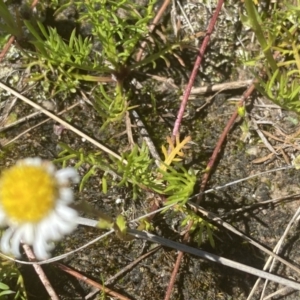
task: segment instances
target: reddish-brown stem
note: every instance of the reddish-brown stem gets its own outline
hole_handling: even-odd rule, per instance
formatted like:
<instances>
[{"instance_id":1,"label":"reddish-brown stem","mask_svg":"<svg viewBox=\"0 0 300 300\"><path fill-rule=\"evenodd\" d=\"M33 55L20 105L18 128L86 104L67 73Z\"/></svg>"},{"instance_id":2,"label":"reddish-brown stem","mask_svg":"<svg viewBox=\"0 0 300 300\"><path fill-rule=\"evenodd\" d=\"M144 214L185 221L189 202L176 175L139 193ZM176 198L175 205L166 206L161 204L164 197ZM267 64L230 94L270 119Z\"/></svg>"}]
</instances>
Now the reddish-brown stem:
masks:
<instances>
[{"instance_id":1,"label":"reddish-brown stem","mask_svg":"<svg viewBox=\"0 0 300 300\"><path fill-rule=\"evenodd\" d=\"M206 172L203 176L200 187L200 194L197 199L196 203L199 204L201 200L205 189L213 167L221 148L228 133L238 115L238 110L236 110L232 115L226 126L223 131L218 141L211 157L208 163L206 168ZM255 87L254 83L249 86L249 87L244 93L240 100L238 104L239 107L243 105L246 99L252 94L255 89Z\"/></svg>"},{"instance_id":2,"label":"reddish-brown stem","mask_svg":"<svg viewBox=\"0 0 300 300\"><path fill-rule=\"evenodd\" d=\"M170 299L171 294L173 289L174 283L175 285L176 276L178 272L182 258L183 258L184 252L180 251L178 254L174 267L173 271L170 278L168 286L164 300L166 300Z\"/></svg>"},{"instance_id":3,"label":"reddish-brown stem","mask_svg":"<svg viewBox=\"0 0 300 300\"><path fill-rule=\"evenodd\" d=\"M170 0L165 0L161 7L160 8L152 22L152 23L149 27L149 32L152 32L157 24L158 24L158 22L161 18L163 14L168 6L170 2ZM136 57L136 61L138 62L141 60L144 50L145 47L147 42L145 41L144 41L141 46L141 48L138 53Z\"/></svg>"},{"instance_id":4,"label":"reddish-brown stem","mask_svg":"<svg viewBox=\"0 0 300 300\"><path fill-rule=\"evenodd\" d=\"M195 203L199 204L201 200L202 193L205 189L212 168L215 162L219 152L227 135L235 120L239 112L236 110L228 122L219 139L216 146L214 151L207 165L207 173L203 177L200 188L200 195ZM179 252L176 261L170 280L168 288L166 293L165 300L170 299L172 288L175 282L176 276L178 272L181 260L183 256L183 252ZM238 106L242 106L245 101L251 94L255 88L254 84L252 84L243 95L240 101L239 100ZM189 237L190 239L189 232L193 224L193 222L190 222L187 229L187 232L184 237L184 241L188 243Z\"/></svg>"},{"instance_id":5,"label":"reddish-brown stem","mask_svg":"<svg viewBox=\"0 0 300 300\"><path fill-rule=\"evenodd\" d=\"M76 271L62 264L58 263L56 263L56 267L57 266L62 270L67 273L70 274L78 279L96 288L113 297L116 297L117 299L126 300L130 300L129 298L118 293L98 283L91 279L90 279Z\"/></svg>"},{"instance_id":6,"label":"reddish-brown stem","mask_svg":"<svg viewBox=\"0 0 300 300\"><path fill-rule=\"evenodd\" d=\"M13 42L14 42L15 38L14 36L11 36L6 44L0 54L0 62L1 62L8 51Z\"/></svg>"},{"instance_id":7,"label":"reddish-brown stem","mask_svg":"<svg viewBox=\"0 0 300 300\"><path fill-rule=\"evenodd\" d=\"M174 126L172 135L172 139L176 140L175 139L175 138L179 133L179 131L183 116L187 103L189 97L197 74L203 58L206 49L217 20L218 16L223 4L224 0L219 0L218 4L210 22L207 28L206 34L202 43L199 49L198 53L192 72L190 76L189 81L184 92L183 98L177 116Z\"/></svg>"},{"instance_id":8,"label":"reddish-brown stem","mask_svg":"<svg viewBox=\"0 0 300 300\"><path fill-rule=\"evenodd\" d=\"M181 123L187 102L192 88L199 68L201 64L206 48L210 39L210 36L214 28L219 14L223 4L224 0L219 0L216 9L210 22L207 29L206 34L202 43L199 50L188 84L185 90L178 114L174 126L172 135L172 139L174 142L177 135L178 136ZM165 296L165 300L170 299L173 288L183 255L183 252L179 252L176 261ZM188 227L188 230L184 237L184 241L187 242L189 239L189 231L193 224L191 221Z\"/></svg>"}]
</instances>

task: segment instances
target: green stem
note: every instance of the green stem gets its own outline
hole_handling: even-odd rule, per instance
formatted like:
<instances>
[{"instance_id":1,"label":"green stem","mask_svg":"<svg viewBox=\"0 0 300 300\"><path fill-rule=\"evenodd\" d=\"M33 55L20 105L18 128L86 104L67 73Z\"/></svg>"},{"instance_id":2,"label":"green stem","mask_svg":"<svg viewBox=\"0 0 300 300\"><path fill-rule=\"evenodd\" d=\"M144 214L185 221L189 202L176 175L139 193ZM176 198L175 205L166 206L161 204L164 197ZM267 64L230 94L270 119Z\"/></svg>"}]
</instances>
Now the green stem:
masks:
<instances>
[{"instance_id":1,"label":"green stem","mask_svg":"<svg viewBox=\"0 0 300 300\"><path fill-rule=\"evenodd\" d=\"M245 0L245 6L247 13L249 19L250 25L256 36L258 41L260 44L263 50L265 56L271 68L273 73L278 69L277 63L273 57L271 50L264 36L261 25L260 24L260 19L253 2L253 0Z\"/></svg>"}]
</instances>

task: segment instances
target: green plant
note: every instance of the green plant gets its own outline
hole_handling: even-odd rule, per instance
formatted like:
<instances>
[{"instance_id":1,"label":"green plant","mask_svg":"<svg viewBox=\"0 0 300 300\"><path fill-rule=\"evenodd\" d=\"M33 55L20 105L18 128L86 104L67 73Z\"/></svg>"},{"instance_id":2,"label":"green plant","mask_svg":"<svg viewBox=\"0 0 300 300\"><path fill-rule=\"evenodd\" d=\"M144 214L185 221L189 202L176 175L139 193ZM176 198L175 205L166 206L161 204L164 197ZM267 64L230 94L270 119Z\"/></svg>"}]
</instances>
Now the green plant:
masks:
<instances>
[{"instance_id":1,"label":"green plant","mask_svg":"<svg viewBox=\"0 0 300 300\"><path fill-rule=\"evenodd\" d=\"M202 218L191 210L185 207L181 207L176 209L184 213L184 217L181 223L181 226L185 226L192 222L193 224L189 232L194 234L194 239L198 244L199 247L203 242L204 233L206 233L208 239L211 246L215 248L215 243L213 237L213 231L216 230L216 227Z\"/></svg>"},{"instance_id":2,"label":"green plant","mask_svg":"<svg viewBox=\"0 0 300 300\"><path fill-rule=\"evenodd\" d=\"M123 153L122 158L128 162L124 164L124 161L110 161L101 154L101 152L93 153L86 153L83 149L75 150L63 143L59 143L63 150L58 154L59 158L53 161L57 163L62 162L64 167L69 160L74 159L78 160L74 168L78 168L84 164L91 166L82 179L79 188L81 191L89 178L97 173L97 170L101 170L103 175L102 178L102 192L107 193L107 177L111 172L119 175L120 181L117 186L127 186L131 184L133 188L133 197L136 198L138 194L138 189L148 188L157 191L161 191L159 182L156 181L152 170L153 166L153 161L149 156L149 151L145 144L143 144L140 150L136 144L132 150L132 151ZM112 186L114 181L110 180Z\"/></svg>"},{"instance_id":3,"label":"green plant","mask_svg":"<svg viewBox=\"0 0 300 300\"><path fill-rule=\"evenodd\" d=\"M83 149L75 150L63 143L58 144L63 150L58 154L58 158L54 160L54 163L62 163L64 168L68 161L74 159L78 160L75 166L76 170L77 169L84 164L91 166L82 178L80 183L79 190L82 191L85 185L89 178L97 173L97 169L101 169L104 173L102 179L103 183L102 190L105 194L107 191L106 177L108 172L111 168L111 166L106 158L101 155L101 152L95 152L97 153L92 152L88 153Z\"/></svg>"},{"instance_id":4,"label":"green plant","mask_svg":"<svg viewBox=\"0 0 300 300\"><path fill-rule=\"evenodd\" d=\"M135 199L145 191L153 191L165 196L166 200L165 205L173 205L176 207L175 211L183 213L182 227L191 221L195 222L190 232L194 232L194 236L198 243L202 242L203 231L206 232L212 246L214 243L212 235L213 226L185 206L186 203L193 192L196 181L196 171L192 169L186 170L179 162L184 156L183 149L190 140L190 136L180 141L177 136L175 146L169 137L167 139L169 147L169 153L163 145L162 149L165 156L165 160L159 168L155 168L155 164L149 156L149 151L145 143L139 148L136 144L131 151L123 153L122 160L109 162L99 153L86 153L81 149L77 151L72 149L66 145L61 143L60 145L64 150L59 154L60 158L55 161L65 163L69 160L77 158L78 162L75 167L77 168L84 164L90 165L90 168L82 178L80 185L80 191L89 178L97 173L97 169L102 170L102 182L105 186L102 190L106 193L107 187L106 175L109 174L109 170L119 175L119 183L114 183L120 186L131 186L133 199ZM101 213L100 218L99 227L103 229L110 229L114 227L118 235L122 238L126 237L126 225L120 217L115 222L112 218ZM151 224L146 220L141 220L139 229L151 229ZM111 180L110 187L114 184ZM88 210L83 206L84 211Z\"/></svg>"},{"instance_id":5,"label":"green plant","mask_svg":"<svg viewBox=\"0 0 300 300\"><path fill-rule=\"evenodd\" d=\"M29 21L25 21L26 26L35 38L32 42L35 46L38 59L28 64L26 68L30 69L37 65L45 72L35 74L31 74L30 80L36 81L41 80L47 81L56 86L56 93L66 91L70 91L71 93L75 93L79 83L78 79L82 79L78 73L78 69L90 69L89 65L90 63L89 55L91 51L92 46L88 38L83 39L81 36L76 37L76 31L73 30L68 44L59 36L56 29L49 27L48 30L39 22L37 22L38 27L43 36L42 37L35 27Z\"/></svg>"},{"instance_id":6,"label":"green plant","mask_svg":"<svg viewBox=\"0 0 300 300\"><path fill-rule=\"evenodd\" d=\"M89 22L92 26L92 33L102 45L101 56L105 58L106 64L111 66L112 69L118 73L123 69L135 52L140 44L148 33L148 25L154 14L153 8L156 0L152 0L147 3L147 6L140 6L132 1L125 0L121 1L101 0L90 0L83 2L76 2L77 7L83 10L83 13L81 14L80 21Z\"/></svg>"},{"instance_id":7,"label":"green plant","mask_svg":"<svg viewBox=\"0 0 300 300\"><path fill-rule=\"evenodd\" d=\"M71 5L75 6L78 13L77 23L81 26L88 28L87 37L83 37L79 31L74 29L68 41L60 36L57 29L41 23L39 19L22 20L29 32L28 40L34 46L34 50L22 49L22 54L29 74L27 81L40 83L46 98L60 94L63 99L76 92L82 88L84 81L84 88L89 90L94 89L92 95L95 108L103 120L101 130L105 129L109 123L121 121L126 113L130 108L128 101L135 102L132 98L133 93L124 84L131 72L137 70L146 65L155 66L155 61L160 58L164 59L167 64L169 64L166 54L179 47L182 43L163 43L153 34L149 33L148 27L155 14L154 7L157 0L148 1L147 6L139 5L131 0L116 1L108 0L72 1L58 5L58 1L52 1L49 6L58 8L54 15L61 13ZM19 29L3 0L0 3L0 15L7 24L1 29L16 34ZM145 55L141 61L136 61L135 59L143 44ZM95 88L95 82L102 84Z\"/></svg>"},{"instance_id":8,"label":"green plant","mask_svg":"<svg viewBox=\"0 0 300 300\"><path fill-rule=\"evenodd\" d=\"M7 295L15 294L15 292L10 290L8 285L4 284L5 283L0 282L0 296L3 297Z\"/></svg>"},{"instance_id":9,"label":"green plant","mask_svg":"<svg viewBox=\"0 0 300 300\"><path fill-rule=\"evenodd\" d=\"M107 0L90 0L88 1L72 1L61 6L55 13L62 12L70 4L74 4L79 14L78 22L91 29L89 37L84 38L74 30L67 42L60 36L55 28L45 27L41 22L23 21L31 34L31 42L35 47L35 52L31 51L28 57L29 62L26 67L32 71L29 80L41 82L45 91L51 91L51 96L60 93L66 98L70 92L75 93L81 86L81 81L107 83L107 85L100 85L93 90L95 108L104 120L101 130L105 129L109 123L121 120L126 112L131 108L128 103L131 92L124 89L124 81L127 77L128 73L142 65L148 64L163 56L163 52L168 52L170 47L153 54L154 44L159 45L155 37L151 37L151 44L149 40L148 25L154 14L154 5L157 0L151 0L146 7L138 5L130 0L125 0L118 2ZM134 59L143 41L146 41L148 55L143 62L136 63Z\"/></svg>"},{"instance_id":10,"label":"green plant","mask_svg":"<svg viewBox=\"0 0 300 300\"><path fill-rule=\"evenodd\" d=\"M1 277L0 286L0 298L3 299L12 299L16 300L20 299L22 300L27 298L22 276L19 272L18 268L16 267L15 263L12 262L7 260L0 257L0 279Z\"/></svg>"},{"instance_id":11,"label":"green plant","mask_svg":"<svg viewBox=\"0 0 300 300\"><path fill-rule=\"evenodd\" d=\"M163 191L163 194L167 195L166 205L172 204L183 205L187 202L189 198L192 194L194 190L194 186L196 182L196 173L193 169L187 170L182 166L175 168L168 166L166 171L159 170L163 176L162 178L167 182L166 187Z\"/></svg>"},{"instance_id":12,"label":"green plant","mask_svg":"<svg viewBox=\"0 0 300 300\"><path fill-rule=\"evenodd\" d=\"M260 69L259 74L256 76L259 83L257 87L259 91L281 107L298 112L300 112L299 96L300 86L300 63L298 34L300 21L300 11L298 6L293 6L285 0L282 4L275 4L272 13L272 17L262 16L259 15L252 0L245 0L245 6L248 17L242 16L243 22L253 30L262 49L263 55L256 57L254 61ZM262 60L266 60L267 64L263 63ZM260 75L265 73L265 76Z\"/></svg>"},{"instance_id":13,"label":"green plant","mask_svg":"<svg viewBox=\"0 0 300 300\"><path fill-rule=\"evenodd\" d=\"M117 84L115 88L113 88L115 92L113 96L110 96L112 88L105 88L103 84L99 84L94 90L94 97L95 101L94 106L99 115L103 117L105 120L99 131L103 131L107 126L110 123L122 120L125 112L134 107L129 107L127 100L128 97L125 95L121 84ZM106 89L110 89L110 92L107 92Z\"/></svg>"},{"instance_id":14,"label":"green plant","mask_svg":"<svg viewBox=\"0 0 300 300\"><path fill-rule=\"evenodd\" d=\"M8 33L18 38L22 37L22 30L20 22L20 19L17 19L15 15L14 17L8 9L3 0L0 0L0 26L0 30L4 32Z\"/></svg>"},{"instance_id":15,"label":"green plant","mask_svg":"<svg viewBox=\"0 0 300 300\"><path fill-rule=\"evenodd\" d=\"M122 158L127 160L127 165L120 161L117 162L118 168L118 173L122 174L122 178L118 186L132 184L133 190L133 198L136 199L138 194L138 190L146 188L158 192L162 192L162 185L160 180L157 180L157 176L153 169L153 160L149 156L149 150L144 142L140 149L136 144L131 151L123 154Z\"/></svg>"}]
</instances>

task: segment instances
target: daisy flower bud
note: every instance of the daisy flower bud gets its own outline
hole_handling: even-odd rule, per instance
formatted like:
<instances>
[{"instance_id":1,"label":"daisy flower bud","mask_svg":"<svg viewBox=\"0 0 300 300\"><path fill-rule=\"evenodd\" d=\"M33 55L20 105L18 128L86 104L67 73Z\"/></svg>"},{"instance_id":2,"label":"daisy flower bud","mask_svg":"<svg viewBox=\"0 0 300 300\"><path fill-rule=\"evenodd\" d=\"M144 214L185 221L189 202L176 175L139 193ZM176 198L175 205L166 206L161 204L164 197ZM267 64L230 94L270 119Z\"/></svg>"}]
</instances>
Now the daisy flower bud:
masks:
<instances>
[{"instance_id":1,"label":"daisy flower bud","mask_svg":"<svg viewBox=\"0 0 300 300\"><path fill-rule=\"evenodd\" d=\"M75 168L67 168L56 171L55 166L49 161L45 161L39 158L27 158L17 162L16 165L4 171L0 178L0 227L7 227L3 231L0 243L0 248L4 253L11 254L16 257L20 257L20 242L25 243L32 246L37 259L41 260L49 257L49 253L54 247L54 241L60 240L66 235L71 233L77 227L77 212L68 206L73 200L73 191L69 185L70 181L75 183L79 181L79 177Z\"/></svg>"}]
</instances>

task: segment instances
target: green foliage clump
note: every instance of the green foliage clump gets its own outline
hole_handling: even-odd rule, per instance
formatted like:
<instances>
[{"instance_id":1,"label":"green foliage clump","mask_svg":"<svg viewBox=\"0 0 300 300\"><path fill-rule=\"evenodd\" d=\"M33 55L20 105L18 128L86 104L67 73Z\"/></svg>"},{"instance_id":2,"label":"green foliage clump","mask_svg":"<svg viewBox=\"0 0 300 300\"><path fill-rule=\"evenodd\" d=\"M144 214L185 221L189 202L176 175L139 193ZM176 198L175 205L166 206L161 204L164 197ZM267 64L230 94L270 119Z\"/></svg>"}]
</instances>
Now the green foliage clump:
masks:
<instances>
[{"instance_id":1,"label":"green foliage clump","mask_svg":"<svg viewBox=\"0 0 300 300\"><path fill-rule=\"evenodd\" d=\"M27 296L26 291L24 285L23 278L18 269L16 266L16 264L12 262L5 259L0 258L0 279L1 277L0 286L0 299L4 299L23 300L27 299Z\"/></svg>"},{"instance_id":2,"label":"green foliage clump","mask_svg":"<svg viewBox=\"0 0 300 300\"><path fill-rule=\"evenodd\" d=\"M89 64L89 55L92 46L88 38L83 39L80 35L76 37L76 32L74 29L68 43L65 42L62 37L58 34L56 29L49 27L48 30L38 21L37 24L43 37L40 34L29 21L25 21L26 25L35 38L32 42L35 46L38 59L27 66L30 70L34 65L38 65L39 69L45 70L41 73L31 74L30 80L36 81L41 79L56 86L56 93L65 92L75 93L76 89L79 85L78 76L78 68L85 69Z\"/></svg>"},{"instance_id":3,"label":"green foliage clump","mask_svg":"<svg viewBox=\"0 0 300 300\"><path fill-rule=\"evenodd\" d=\"M191 229L197 242L201 243L204 230L205 231L212 246L214 246L212 231L214 227L191 210L185 206L191 195L193 194L196 181L196 171L192 169L186 170L179 162L184 155L182 149L190 139L190 136L180 142L178 137L176 140L176 145L172 144L171 139L167 139L171 151L168 153L165 147L162 147L165 158L165 161L159 167L155 167L153 160L149 155L149 150L144 142L140 148L136 144L132 150L122 154L122 159L118 161L113 160L109 163L100 153L86 153L81 149L77 151L61 143L60 145L63 149L56 161L65 163L69 160L74 159L79 160L75 167L78 168L85 163L91 167L82 178L80 185L80 191L91 176L99 175L98 170L102 170L102 191L106 193L108 188L106 178L110 171L118 175L119 181L116 185L131 187L133 200L138 198L144 191L150 191L155 192L166 197L165 205L171 205L175 206L175 211L183 213L182 227L193 221L193 226ZM114 223L110 218L108 223L107 218L102 217L102 221L101 228L111 227ZM151 225L146 219L142 220L139 229L150 229ZM110 186L113 186L114 182L110 180Z\"/></svg>"},{"instance_id":4,"label":"green foliage clump","mask_svg":"<svg viewBox=\"0 0 300 300\"><path fill-rule=\"evenodd\" d=\"M300 113L299 91L300 93L300 67L299 44L300 16L299 1L297 6L292 6L287 0L273 5L271 18L265 14L259 15L252 1L253 0L245 0L245 5L248 17L242 16L243 22L253 30L261 47L263 54L255 58L254 63L260 70L256 76L259 83L257 87L261 93L283 108L295 111Z\"/></svg>"},{"instance_id":5,"label":"green foliage clump","mask_svg":"<svg viewBox=\"0 0 300 300\"><path fill-rule=\"evenodd\" d=\"M163 163L164 168L154 168L154 163L149 154L149 150L144 142L140 148L135 144L132 150L122 154L122 159L113 164L113 161L109 162L102 156L100 152L94 153L86 153L83 149L75 150L63 143L59 144L63 149L59 154L59 158L53 162L63 162L64 167L69 160L74 159L78 160L74 168L78 168L84 164L91 166L82 179L80 185L80 190L82 190L85 184L90 177L96 174L97 169L102 170L104 174L102 179L106 177L109 170L120 176L120 180L117 186L127 186L131 185L133 189L133 198L136 199L139 193L143 190L150 190L168 196L167 204L177 204L184 205L193 192L194 187L196 180L196 172L191 168L188 172L183 166L179 166L172 167ZM176 147L175 150L181 152L181 148ZM107 186L105 186L105 191L107 190ZM176 159L174 154L174 162ZM172 152L170 155L173 156Z\"/></svg>"},{"instance_id":6,"label":"green foliage clump","mask_svg":"<svg viewBox=\"0 0 300 300\"><path fill-rule=\"evenodd\" d=\"M144 7L131 0L114 1L110 0L66 1L61 1L54 0L47 4L40 5L39 9L46 8L48 4L51 9L55 8L54 17L64 13L68 8L73 7L78 14L77 18L73 23L74 29L69 38L60 36L58 24L57 28L49 26L41 17L42 13L35 15L28 20L19 19L12 15L4 2L0 0L0 30L26 39L33 47L23 47L22 52L22 59L29 74L25 81L39 83L44 93L45 98L59 94L61 99L66 99L80 90L89 91L96 110L103 119L102 131L110 123L122 120L126 112L131 108L128 104L129 100L134 103L133 94L125 83L131 72L147 65L155 67L155 61L161 58L168 62L166 54L179 47L179 44L163 43L156 35L149 32L149 26L155 14L154 7L158 0L150 0ZM144 54L141 60L137 60L138 55L142 50ZM100 84L95 89L95 83Z\"/></svg>"},{"instance_id":7,"label":"green foliage clump","mask_svg":"<svg viewBox=\"0 0 300 300\"><path fill-rule=\"evenodd\" d=\"M166 205L173 204L184 205L192 194L194 190L194 186L196 182L196 174L193 169L187 170L182 166L176 169L170 166L168 166L166 171L159 170L163 174L163 178L167 183L167 187L163 190L163 194L167 195L167 200Z\"/></svg>"},{"instance_id":8,"label":"green foliage clump","mask_svg":"<svg viewBox=\"0 0 300 300\"><path fill-rule=\"evenodd\" d=\"M123 90L120 85L114 88L115 93L111 97L111 91L107 92L103 84L99 84L94 90L94 107L100 116L102 116L106 120L101 127L99 131L103 131L107 126L110 123L122 120L123 117L127 110L128 110L132 107L128 107L127 98L123 93Z\"/></svg>"},{"instance_id":9,"label":"green foliage clump","mask_svg":"<svg viewBox=\"0 0 300 300\"><path fill-rule=\"evenodd\" d=\"M78 9L82 11L80 21L86 22L92 26L92 35L100 42L102 47L101 54L107 61L106 63L111 65L112 69L118 72L126 64L128 60L136 51L139 47L140 44L148 34L148 25L154 16L154 10L153 10L156 0L149 1L146 6L141 6L131 1L125 0L121 1L101 0L90 0L82 2L77 2Z\"/></svg>"},{"instance_id":10,"label":"green foliage clump","mask_svg":"<svg viewBox=\"0 0 300 300\"><path fill-rule=\"evenodd\" d=\"M105 171L102 179L103 183L102 190L105 194L107 192L106 177L107 173L110 168L110 166L106 159L101 154L101 152L92 152L88 153L81 148L79 150L75 150L63 143L58 144L63 150L59 153L58 158L54 160L54 163L59 163L59 162L63 163L63 167L65 167L68 161L75 159L78 161L74 167L77 169L84 164L91 167L89 169L82 178L80 183L79 190L82 191L86 183L90 177L96 175L98 169Z\"/></svg>"},{"instance_id":11,"label":"green foliage clump","mask_svg":"<svg viewBox=\"0 0 300 300\"><path fill-rule=\"evenodd\" d=\"M198 245L199 247L203 242L204 231L205 232L206 232L207 237L211 246L215 248L215 243L213 237L213 232L216 228L216 227L207 221L200 217L194 212L192 210L185 207L181 207L178 209L186 215L181 223L181 226L185 226L192 222L193 224L190 229L190 233L194 233L194 238Z\"/></svg>"},{"instance_id":12,"label":"green foliage clump","mask_svg":"<svg viewBox=\"0 0 300 300\"><path fill-rule=\"evenodd\" d=\"M162 188L161 181L157 179L155 174L153 171L153 161L149 155L149 150L144 142L140 150L136 144L131 151L122 155L122 158L128 162L124 164L121 160L117 162L118 166L118 173L122 174L122 178L118 186L132 184L133 190L133 198L136 199L138 194L138 189L149 189L157 192L161 192Z\"/></svg>"}]
</instances>

